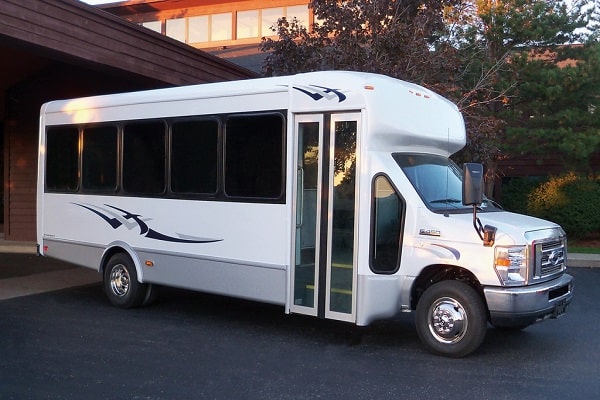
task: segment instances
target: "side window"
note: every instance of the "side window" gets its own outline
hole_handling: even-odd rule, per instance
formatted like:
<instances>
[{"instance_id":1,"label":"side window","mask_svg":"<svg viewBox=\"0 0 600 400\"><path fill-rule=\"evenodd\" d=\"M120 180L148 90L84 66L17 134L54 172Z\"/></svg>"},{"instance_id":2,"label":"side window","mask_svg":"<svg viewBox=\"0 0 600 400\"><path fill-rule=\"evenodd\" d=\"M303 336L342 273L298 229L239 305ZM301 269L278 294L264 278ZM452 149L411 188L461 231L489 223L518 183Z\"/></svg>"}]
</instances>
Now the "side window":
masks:
<instances>
[{"instance_id":1,"label":"side window","mask_svg":"<svg viewBox=\"0 0 600 400\"><path fill-rule=\"evenodd\" d=\"M217 193L218 163L218 131L219 125L216 120L207 120L203 121L193 121L177 122L172 125L171 148L171 190L176 193L195 194L213 194Z\"/></svg>"},{"instance_id":2,"label":"side window","mask_svg":"<svg viewBox=\"0 0 600 400\"><path fill-rule=\"evenodd\" d=\"M388 274L396 272L399 266L401 246L401 236L403 221L404 209L404 205L403 201L389 181L387 177L379 175L375 178L374 183L372 203L371 263L371 269L376 273Z\"/></svg>"},{"instance_id":3,"label":"side window","mask_svg":"<svg viewBox=\"0 0 600 400\"><path fill-rule=\"evenodd\" d=\"M83 133L82 162L82 186L83 190L105 192L114 192L117 188L117 128L114 126L98 127L86 128Z\"/></svg>"},{"instance_id":4,"label":"side window","mask_svg":"<svg viewBox=\"0 0 600 400\"><path fill-rule=\"evenodd\" d=\"M282 114L269 114L267 115L237 116L231 117L226 121L225 136L225 192L227 196L235 197L273 199L280 199L283 195L284 179L283 175L284 161L284 134L285 124Z\"/></svg>"},{"instance_id":5,"label":"side window","mask_svg":"<svg viewBox=\"0 0 600 400\"><path fill-rule=\"evenodd\" d=\"M130 123L124 126L123 135L123 190L128 193L141 194L162 194L165 190L165 174L166 126L161 120L148 122Z\"/></svg>"},{"instance_id":6,"label":"side window","mask_svg":"<svg viewBox=\"0 0 600 400\"><path fill-rule=\"evenodd\" d=\"M78 177L79 133L77 127L57 127L48 129L46 135L46 188L48 191L65 192L74 192L78 190Z\"/></svg>"}]
</instances>

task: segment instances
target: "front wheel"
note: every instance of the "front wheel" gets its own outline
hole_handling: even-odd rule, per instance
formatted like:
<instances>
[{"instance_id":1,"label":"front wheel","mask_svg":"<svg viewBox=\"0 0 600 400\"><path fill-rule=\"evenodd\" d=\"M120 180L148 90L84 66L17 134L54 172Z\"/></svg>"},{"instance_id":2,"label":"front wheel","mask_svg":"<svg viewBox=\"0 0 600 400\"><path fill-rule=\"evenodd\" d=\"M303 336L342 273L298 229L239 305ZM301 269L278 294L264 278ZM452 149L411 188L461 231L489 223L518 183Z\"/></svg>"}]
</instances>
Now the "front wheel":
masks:
<instances>
[{"instance_id":1,"label":"front wheel","mask_svg":"<svg viewBox=\"0 0 600 400\"><path fill-rule=\"evenodd\" d=\"M416 329L420 339L427 349L433 353L451 357L463 357L475 351L481 344L485 336L487 327L486 310L482 300L478 293L470 286L465 283L457 281L442 281L431 286L424 292L417 305L416 314Z\"/></svg>"},{"instance_id":2,"label":"front wheel","mask_svg":"<svg viewBox=\"0 0 600 400\"><path fill-rule=\"evenodd\" d=\"M148 289L146 284L139 283L137 279L137 274L134 263L128 255L123 253L117 253L110 258L104 270L103 281L104 290L110 302L114 305L121 308L131 308L139 306L144 302Z\"/></svg>"}]
</instances>

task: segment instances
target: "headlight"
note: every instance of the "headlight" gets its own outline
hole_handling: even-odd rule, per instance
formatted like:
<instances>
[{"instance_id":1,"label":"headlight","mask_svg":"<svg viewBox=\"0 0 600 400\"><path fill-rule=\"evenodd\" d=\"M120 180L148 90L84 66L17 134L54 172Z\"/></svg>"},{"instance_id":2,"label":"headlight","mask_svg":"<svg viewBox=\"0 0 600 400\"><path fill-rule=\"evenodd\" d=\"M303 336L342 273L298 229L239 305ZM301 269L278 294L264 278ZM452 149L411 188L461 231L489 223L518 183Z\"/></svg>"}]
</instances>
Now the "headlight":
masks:
<instances>
[{"instance_id":1,"label":"headlight","mask_svg":"<svg viewBox=\"0 0 600 400\"><path fill-rule=\"evenodd\" d=\"M501 247L499 246L495 248L494 268L503 286L512 286L525 285L527 284L528 274L527 246L521 246Z\"/></svg>"}]
</instances>

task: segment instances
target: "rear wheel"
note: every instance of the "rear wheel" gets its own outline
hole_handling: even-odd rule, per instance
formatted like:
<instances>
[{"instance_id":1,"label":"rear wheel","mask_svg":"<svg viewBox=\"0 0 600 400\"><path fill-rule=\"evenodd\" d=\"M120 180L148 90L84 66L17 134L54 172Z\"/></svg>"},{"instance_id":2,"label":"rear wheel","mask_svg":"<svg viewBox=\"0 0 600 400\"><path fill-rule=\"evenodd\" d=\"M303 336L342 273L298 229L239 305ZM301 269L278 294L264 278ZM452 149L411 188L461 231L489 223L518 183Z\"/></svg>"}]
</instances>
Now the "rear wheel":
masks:
<instances>
[{"instance_id":1,"label":"rear wheel","mask_svg":"<svg viewBox=\"0 0 600 400\"><path fill-rule=\"evenodd\" d=\"M128 255L123 253L117 253L110 258L104 270L103 283L105 292L110 302L114 305L121 308L131 308L139 306L144 302L149 290L148 285L144 284L138 282L136 269L134 263Z\"/></svg>"},{"instance_id":2,"label":"rear wheel","mask_svg":"<svg viewBox=\"0 0 600 400\"><path fill-rule=\"evenodd\" d=\"M416 326L417 332L422 342L428 350L436 354L452 357L463 357L475 351L481 344L485 336L487 327L486 310L482 300L478 293L470 286L465 283L457 281L442 281L431 286L423 294L418 303L416 313Z\"/></svg>"}]
</instances>

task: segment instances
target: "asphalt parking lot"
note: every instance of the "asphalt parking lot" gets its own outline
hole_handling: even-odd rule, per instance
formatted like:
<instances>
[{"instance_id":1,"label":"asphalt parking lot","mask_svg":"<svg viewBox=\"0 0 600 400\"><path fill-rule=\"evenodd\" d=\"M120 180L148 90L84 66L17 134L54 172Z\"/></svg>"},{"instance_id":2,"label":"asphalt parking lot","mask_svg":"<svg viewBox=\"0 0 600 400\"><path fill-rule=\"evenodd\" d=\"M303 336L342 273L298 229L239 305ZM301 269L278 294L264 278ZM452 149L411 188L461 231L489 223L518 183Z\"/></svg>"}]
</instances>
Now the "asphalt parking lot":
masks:
<instances>
[{"instance_id":1,"label":"asphalt parking lot","mask_svg":"<svg viewBox=\"0 0 600 400\"><path fill-rule=\"evenodd\" d=\"M34 274L0 279L0 283L21 279L33 281L52 273L65 273L70 287L0 300L0 399L262 399L422 399L547 399L552 398L589 399L600 398L600 365L597 360L600 338L593 327L600 317L597 301L597 289L600 285L600 268L571 268L576 280L575 299L565 316L515 332L488 328L486 339L479 350L469 357L457 360L434 356L423 349L416 334L411 314L365 327L295 315L285 315L282 307L175 289L164 289L156 305L130 310L112 307L103 293L99 276L93 271L60 263L45 265L47 258L19 255L13 261L30 264ZM88 272L97 281L73 286L72 277ZM2 253L0 263L8 261Z\"/></svg>"}]
</instances>

